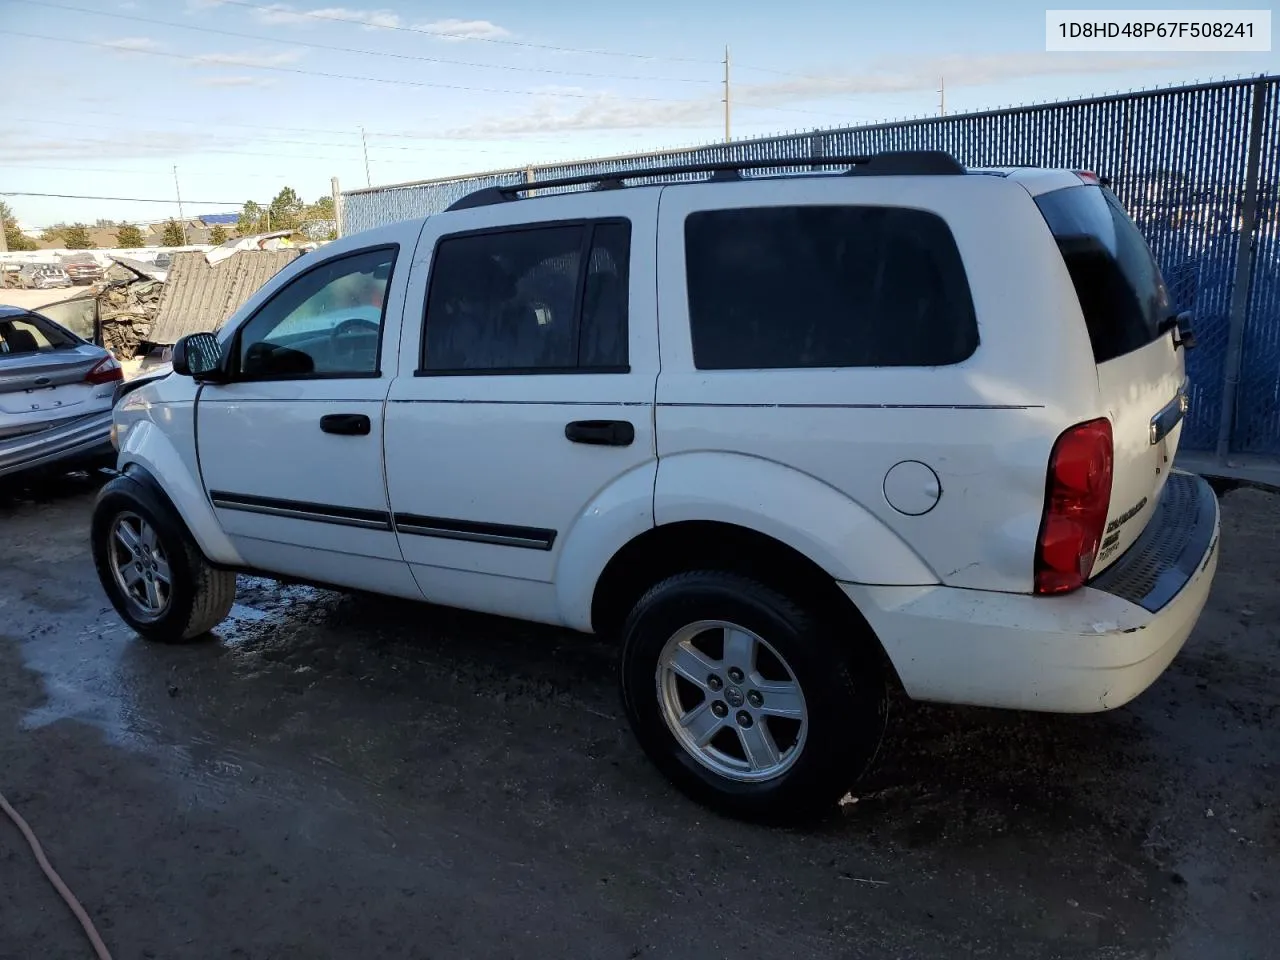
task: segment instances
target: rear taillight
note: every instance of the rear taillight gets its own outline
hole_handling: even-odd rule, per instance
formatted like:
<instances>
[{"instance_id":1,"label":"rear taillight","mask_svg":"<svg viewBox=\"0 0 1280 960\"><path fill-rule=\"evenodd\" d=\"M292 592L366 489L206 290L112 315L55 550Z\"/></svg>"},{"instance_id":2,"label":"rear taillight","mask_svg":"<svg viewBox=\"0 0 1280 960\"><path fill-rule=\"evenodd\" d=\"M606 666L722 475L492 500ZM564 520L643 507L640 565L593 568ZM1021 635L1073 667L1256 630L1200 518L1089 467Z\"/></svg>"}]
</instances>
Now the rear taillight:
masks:
<instances>
[{"instance_id":1,"label":"rear taillight","mask_svg":"<svg viewBox=\"0 0 1280 960\"><path fill-rule=\"evenodd\" d=\"M85 378L85 382L94 385L123 381L124 377L122 367L114 357L108 356L91 368Z\"/></svg>"},{"instance_id":2,"label":"rear taillight","mask_svg":"<svg viewBox=\"0 0 1280 960\"><path fill-rule=\"evenodd\" d=\"M1050 456L1045 504L1035 555L1034 592L1043 595L1061 594L1080 588L1090 576L1105 529L1113 477L1113 437L1110 421L1104 418L1078 424L1068 429L1057 439Z\"/></svg>"}]
</instances>

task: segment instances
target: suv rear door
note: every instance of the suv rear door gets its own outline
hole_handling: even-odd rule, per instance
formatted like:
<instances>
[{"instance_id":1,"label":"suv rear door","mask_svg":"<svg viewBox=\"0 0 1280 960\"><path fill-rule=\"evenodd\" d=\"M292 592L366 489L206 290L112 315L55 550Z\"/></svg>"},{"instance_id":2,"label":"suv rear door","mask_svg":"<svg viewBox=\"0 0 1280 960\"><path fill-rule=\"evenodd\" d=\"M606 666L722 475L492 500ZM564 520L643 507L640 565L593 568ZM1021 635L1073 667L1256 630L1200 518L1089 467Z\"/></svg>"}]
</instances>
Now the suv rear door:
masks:
<instances>
[{"instance_id":1,"label":"suv rear door","mask_svg":"<svg viewBox=\"0 0 1280 960\"><path fill-rule=\"evenodd\" d=\"M1186 405L1184 352L1176 343L1177 330L1172 323L1172 304L1159 269L1146 242L1113 194L1104 187L1084 184L1043 192L1034 198L1059 247L1077 295L1093 349L1101 401L1111 418L1114 440L1114 473L1106 530L1093 570L1096 575L1119 557L1144 529L1156 506L1175 455Z\"/></svg>"},{"instance_id":2,"label":"suv rear door","mask_svg":"<svg viewBox=\"0 0 1280 960\"><path fill-rule=\"evenodd\" d=\"M658 190L621 190L522 200L427 219L410 283L401 354L402 374L392 386L387 408L385 450L389 496L403 554L428 600L558 623L553 581L567 540L592 521L591 506L599 495L623 486L635 496L611 501L627 517L612 516L608 529L638 532L652 525L652 491L656 468L653 405L658 366L653 263Z\"/></svg>"}]
</instances>

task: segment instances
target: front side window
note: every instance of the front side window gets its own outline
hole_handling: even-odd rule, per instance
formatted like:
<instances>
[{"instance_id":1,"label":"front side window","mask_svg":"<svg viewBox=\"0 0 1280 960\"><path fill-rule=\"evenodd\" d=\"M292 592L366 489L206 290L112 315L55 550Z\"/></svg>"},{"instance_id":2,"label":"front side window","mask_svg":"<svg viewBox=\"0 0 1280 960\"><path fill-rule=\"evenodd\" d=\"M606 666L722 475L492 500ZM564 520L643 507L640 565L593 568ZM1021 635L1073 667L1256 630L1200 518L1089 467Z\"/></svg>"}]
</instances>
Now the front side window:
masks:
<instances>
[{"instance_id":1,"label":"front side window","mask_svg":"<svg viewBox=\"0 0 1280 960\"><path fill-rule=\"evenodd\" d=\"M627 361L627 290L630 226L624 222L607 221L488 232L444 238L438 243L433 263L424 327L422 373L497 373L594 371L611 372L625 369Z\"/></svg>"},{"instance_id":2,"label":"front side window","mask_svg":"<svg viewBox=\"0 0 1280 960\"><path fill-rule=\"evenodd\" d=\"M238 376L242 379L270 379L316 376L376 376L386 296L397 248L381 248L331 260L299 276L276 293L241 329L237 343Z\"/></svg>"},{"instance_id":3,"label":"front side window","mask_svg":"<svg viewBox=\"0 0 1280 960\"><path fill-rule=\"evenodd\" d=\"M685 222L685 248L692 345L697 369L760 369L889 366L936 366L957 363L971 356L978 344L977 322L964 266L950 229L937 214L906 208L858 206L792 206L693 212Z\"/></svg>"}]
</instances>

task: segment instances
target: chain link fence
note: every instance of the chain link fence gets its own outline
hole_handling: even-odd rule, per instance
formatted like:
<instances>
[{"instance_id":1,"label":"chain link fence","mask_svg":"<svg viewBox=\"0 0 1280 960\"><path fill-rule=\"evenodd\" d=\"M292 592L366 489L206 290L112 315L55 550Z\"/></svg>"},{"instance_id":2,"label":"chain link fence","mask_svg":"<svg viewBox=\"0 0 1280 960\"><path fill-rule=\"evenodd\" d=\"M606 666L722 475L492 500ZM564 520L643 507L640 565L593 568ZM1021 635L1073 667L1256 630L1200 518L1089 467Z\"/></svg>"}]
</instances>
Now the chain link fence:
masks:
<instances>
[{"instance_id":1,"label":"chain link fence","mask_svg":"<svg viewBox=\"0 0 1280 960\"><path fill-rule=\"evenodd\" d=\"M753 172L762 176L802 166L821 170L824 158L896 150L946 150L968 167L1029 165L1090 170L1106 177L1147 238L1163 270L1178 310L1193 310L1199 347L1187 354L1192 402L1181 441L1185 449L1280 456L1280 228L1277 224L1280 169L1280 77L1264 77L993 111L739 141L683 150L487 172L479 175L349 191L343 194L344 234L439 212L474 190L522 182L705 162L778 160L781 166ZM697 173L668 179L699 179Z\"/></svg>"}]
</instances>

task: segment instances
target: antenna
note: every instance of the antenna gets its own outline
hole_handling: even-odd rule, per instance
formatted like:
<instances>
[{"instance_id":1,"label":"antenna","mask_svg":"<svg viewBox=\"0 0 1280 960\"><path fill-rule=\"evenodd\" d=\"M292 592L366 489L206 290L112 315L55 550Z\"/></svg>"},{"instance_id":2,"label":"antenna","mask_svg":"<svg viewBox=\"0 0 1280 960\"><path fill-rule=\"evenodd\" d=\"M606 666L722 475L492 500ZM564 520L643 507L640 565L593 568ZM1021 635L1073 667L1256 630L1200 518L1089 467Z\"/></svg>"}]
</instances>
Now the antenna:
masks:
<instances>
[{"instance_id":1,"label":"antenna","mask_svg":"<svg viewBox=\"0 0 1280 960\"><path fill-rule=\"evenodd\" d=\"M360 126L363 152L364 164L366 172L366 178L367 186L371 186L371 178L370 174L366 135L364 126Z\"/></svg>"},{"instance_id":2,"label":"antenna","mask_svg":"<svg viewBox=\"0 0 1280 960\"><path fill-rule=\"evenodd\" d=\"M730 142L731 136L731 99L730 76L730 54L729 47L726 43L724 54L724 78L723 82L724 88L724 138L726 143Z\"/></svg>"},{"instance_id":3,"label":"antenna","mask_svg":"<svg viewBox=\"0 0 1280 960\"><path fill-rule=\"evenodd\" d=\"M175 192L177 200L179 216L179 220L181 224L183 237L183 246L189 245L188 240L187 225L183 211L178 176L178 170L175 164L173 168L175 187Z\"/></svg>"}]
</instances>

